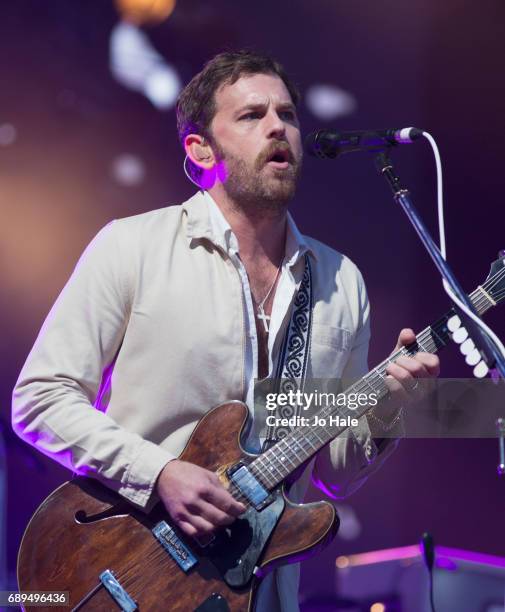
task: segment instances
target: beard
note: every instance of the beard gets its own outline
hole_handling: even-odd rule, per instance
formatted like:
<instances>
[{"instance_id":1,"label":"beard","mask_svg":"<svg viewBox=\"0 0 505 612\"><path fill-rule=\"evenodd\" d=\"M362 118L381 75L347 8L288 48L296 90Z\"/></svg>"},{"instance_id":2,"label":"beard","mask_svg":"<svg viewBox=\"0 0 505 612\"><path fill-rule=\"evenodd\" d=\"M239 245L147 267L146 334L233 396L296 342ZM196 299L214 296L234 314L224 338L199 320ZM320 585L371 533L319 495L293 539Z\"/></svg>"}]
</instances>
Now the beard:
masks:
<instances>
[{"instance_id":1,"label":"beard","mask_svg":"<svg viewBox=\"0 0 505 612\"><path fill-rule=\"evenodd\" d=\"M249 216L266 215L277 216L285 211L295 194L297 183L301 170L302 160L296 160L288 144L284 141L273 141L257 158L253 164L248 164L242 159L231 154L214 141L213 146L219 163L224 169L224 174L222 182L225 193L236 206ZM289 164L286 169L277 168L268 166L268 161L271 157L275 149L281 147L287 151Z\"/></svg>"}]
</instances>

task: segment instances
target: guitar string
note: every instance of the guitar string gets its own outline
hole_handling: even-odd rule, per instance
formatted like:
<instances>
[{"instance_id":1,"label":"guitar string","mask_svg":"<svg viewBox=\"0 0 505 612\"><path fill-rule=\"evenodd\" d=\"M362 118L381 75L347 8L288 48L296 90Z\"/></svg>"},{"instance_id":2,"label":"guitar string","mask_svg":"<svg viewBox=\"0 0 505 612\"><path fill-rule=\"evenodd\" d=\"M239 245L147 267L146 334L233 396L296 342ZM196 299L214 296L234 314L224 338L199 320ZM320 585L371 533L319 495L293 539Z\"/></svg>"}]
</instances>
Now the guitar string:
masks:
<instances>
[{"instance_id":1,"label":"guitar string","mask_svg":"<svg viewBox=\"0 0 505 612\"><path fill-rule=\"evenodd\" d=\"M503 267L492 277L483 283L483 287L484 286L488 284L493 284L493 283L499 276L501 280L501 275L505 274L505 267Z\"/></svg>"},{"instance_id":2,"label":"guitar string","mask_svg":"<svg viewBox=\"0 0 505 612\"><path fill-rule=\"evenodd\" d=\"M155 566L164 559L171 559L168 553L155 538L152 543L143 555L143 567L149 569L153 566ZM117 573L118 579L125 589L127 587L131 590L136 581L140 579L136 573L138 570L138 565L134 563L123 570L120 575ZM239 501L242 497L244 505L249 506L250 504L231 482L230 489L234 488L234 493L231 494ZM192 536L185 536L189 538Z\"/></svg>"},{"instance_id":3,"label":"guitar string","mask_svg":"<svg viewBox=\"0 0 505 612\"><path fill-rule=\"evenodd\" d=\"M441 325L445 326L448 316L452 316L455 310L451 310L445 315L435 324L422 331L416 338L417 343L425 350L429 352L435 352L447 343L436 332L437 326ZM265 464L270 458L269 465L271 473L275 468L281 476L281 480L285 478L291 470L284 474L275 464L275 456L264 457L269 451L261 456L257 462L258 472L262 480L266 478L269 487L274 486L280 482L278 478L274 477L272 481L269 473L265 471ZM380 370L403 354L414 354L418 351L407 350L403 347L364 377L364 385L374 388L369 382L372 378L376 383L378 379L383 382L384 376ZM312 429L303 434L301 440L293 436L292 441L296 443L301 450L306 453L306 458L302 458L300 465L307 458L313 454L312 450L317 449L319 445L316 439L316 447L312 442L311 438L307 438L307 434L314 434L321 443L321 440L314 429ZM474 306L479 310L484 305L491 307L492 305L487 295L483 294L480 285L471 295ZM502 269L490 279L483 284L482 288L488 292L501 281L505 274L505 269ZM495 301L499 301L505 293L505 290L500 290L490 297ZM440 347L433 341L432 332L436 335L441 345ZM284 442L291 452L288 442ZM447 333L442 333L441 334L447 338ZM270 451L273 451L277 445L275 445ZM283 453L281 459L285 458ZM360 389L365 389L362 385ZM296 464L290 460L293 465Z\"/></svg>"},{"instance_id":4,"label":"guitar string","mask_svg":"<svg viewBox=\"0 0 505 612\"><path fill-rule=\"evenodd\" d=\"M293 436L292 441L297 444L300 449L305 452L307 458L311 453L309 446L315 447L314 446L309 438L304 440L303 432L301 440L299 436ZM430 330L426 330L426 331L419 334L417 338L418 342L421 344L427 340L427 331L429 334ZM392 361L399 356L402 352L398 352L397 354L393 355L381 365L384 367L390 361ZM265 458L262 458L259 463L260 463L260 467L264 467ZM368 380L372 377L368 375L365 380L365 384L368 384ZM270 479L268 475L264 474L268 478L269 484L273 484ZM289 446L288 441L284 441L285 444ZM376 369L377 370L381 369L379 365ZM331 410L331 406L327 408ZM274 453L270 453L271 456ZM275 460L275 457L271 458ZM433 346L436 348L436 345ZM278 479L274 479L274 481ZM285 440L285 438L282 439ZM306 451L309 450L309 452Z\"/></svg>"},{"instance_id":5,"label":"guitar string","mask_svg":"<svg viewBox=\"0 0 505 612\"><path fill-rule=\"evenodd\" d=\"M295 453L296 461L300 461L299 465L307 458L313 454L312 450L323 444L328 443L331 438L336 437L334 429L328 440L321 439L316 428L299 432L295 435L281 439L278 444L271 449L269 455L263 454L256 463L260 477L267 482L269 486L275 486L280 480L276 477L271 478L271 474L265 470L265 463L270 472L277 471L283 480L291 470L284 474L276 463L275 450L277 446L282 452L281 461L287 456L288 460L296 467L296 463L291 460L289 453ZM442 328L446 325L448 316L452 316L453 310L444 315L442 319L418 334L416 340L423 350L430 352L435 352L440 348L445 345L448 335ZM418 351L403 347L364 377L363 382L353 386L357 391L364 390L367 386L375 390L374 384L384 381L384 373L380 370L385 370L388 364L403 354L414 354ZM488 296L482 294L480 286L472 293L473 303L479 311L483 306L492 307ZM500 282L505 275L505 270L501 269L494 277L482 285L484 290L489 291ZM296 449L289 447L289 438L306 455L300 459L296 454ZM492 299L499 302L505 294L505 290L494 291ZM331 414L333 408L329 405L317 414ZM433 333L436 337L440 345L439 347L432 337ZM314 436L318 439L308 438L308 435ZM282 451L281 443L287 447ZM313 440L316 444L314 447Z\"/></svg>"},{"instance_id":6,"label":"guitar string","mask_svg":"<svg viewBox=\"0 0 505 612\"><path fill-rule=\"evenodd\" d=\"M145 575L146 570L154 569L155 571L159 571L159 564L164 560L175 562L171 558L169 554L156 539L153 539L147 550L143 554L142 571ZM119 573L116 570L116 577L125 590L130 591L134 590L135 584L145 577L138 574L139 566L135 561ZM187 545L191 550L191 544ZM181 539L184 541L184 537Z\"/></svg>"},{"instance_id":7,"label":"guitar string","mask_svg":"<svg viewBox=\"0 0 505 612\"><path fill-rule=\"evenodd\" d=\"M159 565L159 563L163 558L167 558L167 554L163 548L155 543L154 544L151 554L147 553L147 567ZM130 589L135 582L140 579L140 576L135 576L131 574L136 568L132 566L126 569L122 574L122 579L121 579L125 586L128 585ZM295 440L299 447L304 451L304 447L300 445L300 440ZM302 437L301 443L306 442ZM505 294L505 290L501 293ZM437 348L435 344L435 349Z\"/></svg>"},{"instance_id":8,"label":"guitar string","mask_svg":"<svg viewBox=\"0 0 505 612\"><path fill-rule=\"evenodd\" d=\"M438 347L431 336L431 332L434 331L439 341L444 342L436 332L436 324L432 327L426 328L417 336L416 341L423 349L431 351L436 351ZM158 564L163 558L167 559L167 553L160 544L153 540L153 546L150 545L151 551L148 550L144 556L148 568L152 565ZM121 573L121 583L131 588L132 586L140 577L131 574L137 569L133 564ZM410 353L403 347L378 366L371 371L373 378L380 378L383 382L383 378L379 370L383 367L387 367L388 363L402 354ZM309 447L315 448L312 443L302 433L302 439L293 437L293 442L304 452L309 456L313 452ZM482 286L487 291L491 290L501 279L505 274L505 269L495 275L489 284ZM488 297L484 295L477 289L474 293L478 293L474 304L477 309L489 302ZM242 494L235 486L231 492L237 500L243 500L249 505ZM500 290L494 295L493 300L498 301L505 294L505 290ZM292 452L287 439L283 438L278 444L284 444ZM266 453L259 456L264 469L265 457ZM283 478L288 475L283 475L282 470L276 469ZM323 411L329 409L331 414L331 406L323 408ZM268 473L260 472L263 476L267 475L269 481ZM317 431L314 431L320 442L323 441L317 435ZM367 374L364 379L369 378ZM292 465L297 465L291 461ZM444 315L443 319L447 318ZM416 351L409 351L415 353Z\"/></svg>"},{"instance_id":9,"label":"guitar string","mask_svg":"<svg viewBox=\"0 0 505 612\"><path fill-rule=\"evenodd\" d=\"M287 439L283 437L284 451L279 443L278 447L283 453L287 449L289 458L289 453L294 453L296 456L296 461L302 463L307 458L312 455L314 450L318 450L318 448L327 443L332 439L341 434L347 427L338 432L334 429L330 432L323 427L323 431L327 435L322 438L318 435L318 428L306 429L298 432ZM271 467L270 473L264 471L265 463L270 459L269 465L274 465L281 476L281 480L287 476L276 465L277 457L262 457L259 463L259 471L263 477L268 482L268 486L275 486L280 479L271 473L274 471ZM366 384L375 391L375 387L369 384L370 377L367 377L362 384L354 387L355 391L360 391L364 390ZM331 414L333 408L329 406L317 414ZM304 453L304 457L300 457L300 453L294 448L289 445L290 440L293 446L296 446ZM431 348L437 348L435 344L429 347ZM393 360L393 356L389 359ZM293 465L295 463L290 460ZM320 433L322 428L319 428Z\"/></svg>"},{"instance_id":10,"label":"guitar string","mask_svg":"<svg viewBox=\"0 0 505 612\"><path fill-rule=\"evenodd\" d=\"M334 429L331 433L324 429L324 432L330 436L324 442L318 434L318 430L314 428L313 429L297 432L299 434L292 437L292 442L296 444L306 455L300 459L299 455L295 458L302 463L309 455L314 454L312 450L321 445L321 441L324 444L329 442L332 438L336 437L337 433ZM279 479L274 477L272 480L269 474L262 473L262 474L268 482L269 486L275 486L275 485ZM288 442L283 442L287 447L288 451L292 452L297 450L290 447ZM357 390L364 389L363 385L355 387ZM364 385L368 384L368 378L365 378ZM344 427L338 434L340 435L347 427ZM435 342L430 348L437 348ZM264 466L264 458L260 465L260 467ZM281 474L281 480L287 475ZM331 406L325 410L332 410ZM276 457L272 457L273 461L275 461ZM283 449L279 444L279 449Z\"/></svg>"}]
</instances>

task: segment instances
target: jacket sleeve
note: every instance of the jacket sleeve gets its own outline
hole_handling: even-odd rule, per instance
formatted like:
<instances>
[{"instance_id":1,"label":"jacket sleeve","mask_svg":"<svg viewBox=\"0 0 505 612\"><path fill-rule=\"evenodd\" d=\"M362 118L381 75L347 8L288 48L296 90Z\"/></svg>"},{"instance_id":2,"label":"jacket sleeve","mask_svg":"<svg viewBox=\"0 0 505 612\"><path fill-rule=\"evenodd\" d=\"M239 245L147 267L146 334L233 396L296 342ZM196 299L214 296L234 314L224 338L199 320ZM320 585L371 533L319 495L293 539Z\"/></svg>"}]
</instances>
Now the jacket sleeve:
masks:
<instances>
[{"instance_id":1,"label":"jacket sleeve","mask_svg":"<svg viewBox=\"0 0 505 612\"><path fill-rule=\"evenodd\" d=\"M121 344L128 323L131 301L127 275L131 272L131 248L121 244L118 222L113 221L101 230L85 250L69 280L48 315L16 383L12 403L12 427L21 438L61 464L82 475L93 476L140 508L147 510L154 500L152 494L157 477L165 464L175 456L137 434L126 430L95 406L103 374L113 363Z\"/></svg>"},{"instance_id":2,"label":"jacket sleeve","mask_svg":"<svg viewBox=\"0 0 505 612\"><path fill-rule=\"evenodd\" d=\"M393 438L403 436L403 423L401 419L388 434L388 438L383 440L379 450L372 437L366 415L362 416L357 427L352 427L324 447L317 455L312 474L312 481L318 488L334 499L343 499L362 486L370 474L377 470L395 449L399 441ZM370 337L370 307L364 282L360 272L356 268L359 310L358 327L347 363L344 368L341 378L345 386L363 377L368 371L368 349Z\"/></svg>"}]
</instances>

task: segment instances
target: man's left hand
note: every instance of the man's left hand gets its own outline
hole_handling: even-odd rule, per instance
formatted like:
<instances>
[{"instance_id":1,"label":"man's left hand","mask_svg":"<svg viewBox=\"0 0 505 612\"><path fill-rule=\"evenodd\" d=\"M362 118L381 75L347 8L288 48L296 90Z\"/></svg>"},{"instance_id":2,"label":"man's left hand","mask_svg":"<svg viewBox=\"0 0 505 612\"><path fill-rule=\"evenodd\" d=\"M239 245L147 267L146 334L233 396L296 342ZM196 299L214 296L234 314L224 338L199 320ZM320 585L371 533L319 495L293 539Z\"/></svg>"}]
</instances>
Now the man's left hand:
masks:
<instances>
[{"instance_id":1,"label":"man's left hand","mask_svg":"<svg viewBox=\"0 0 505 612\"><path fill-rule=\"evenodd\" d=\"M423 391L418 379L434 378L438 376L440 372L440 361L438 356L425 352L418 352L413 357L401 356L395 360L395 362L387 366L386 371L387 376L386 383L390 391L392 403L404 406L423 397ZM409 328L403 328L400 333L394 352L405 346L415 342L416 338L414 331Z\"/></svg>"}]
</instances>

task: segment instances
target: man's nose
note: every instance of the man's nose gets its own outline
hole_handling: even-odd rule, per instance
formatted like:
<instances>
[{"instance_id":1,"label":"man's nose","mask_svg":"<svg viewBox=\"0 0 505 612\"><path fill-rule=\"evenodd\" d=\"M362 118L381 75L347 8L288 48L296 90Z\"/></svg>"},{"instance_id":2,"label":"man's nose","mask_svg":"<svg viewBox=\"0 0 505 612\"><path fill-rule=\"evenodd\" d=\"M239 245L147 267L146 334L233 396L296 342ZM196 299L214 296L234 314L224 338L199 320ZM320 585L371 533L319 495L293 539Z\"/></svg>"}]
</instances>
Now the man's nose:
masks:
<instances>
[{"instance_id":1,"label":"man's nose","mask_svg":"<svg viewBox=\"0 0 505 612\"><path fill-rule=\"evenodd\" d=\"M285 125L281 118L275 110L270 110L266 116L267 124L267 137L281 137L285 135Z\"/></svg>"}]
</instances>

